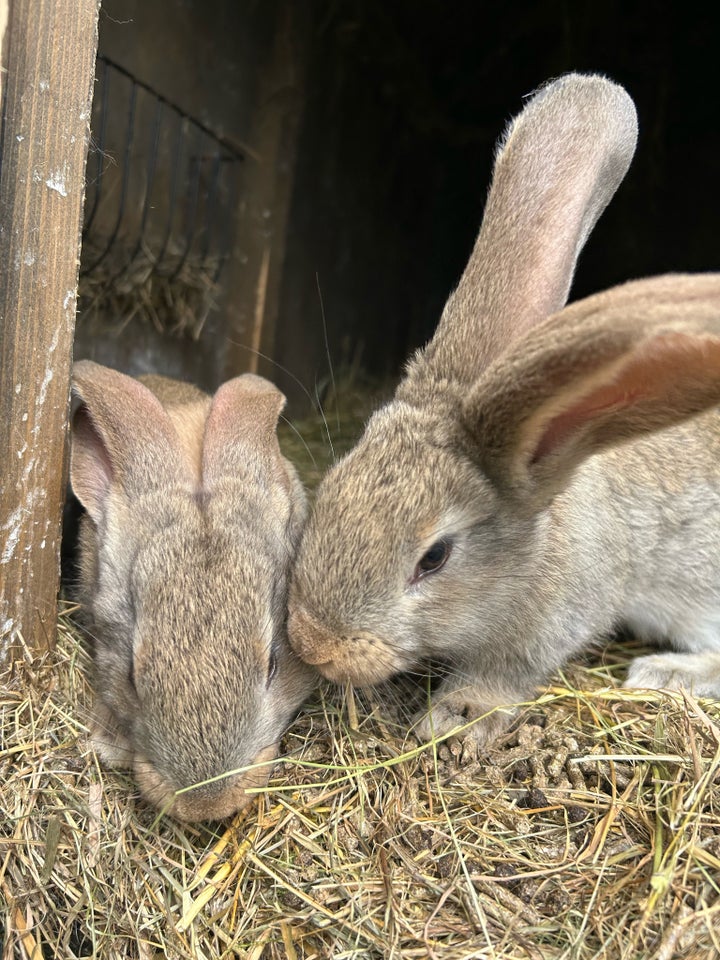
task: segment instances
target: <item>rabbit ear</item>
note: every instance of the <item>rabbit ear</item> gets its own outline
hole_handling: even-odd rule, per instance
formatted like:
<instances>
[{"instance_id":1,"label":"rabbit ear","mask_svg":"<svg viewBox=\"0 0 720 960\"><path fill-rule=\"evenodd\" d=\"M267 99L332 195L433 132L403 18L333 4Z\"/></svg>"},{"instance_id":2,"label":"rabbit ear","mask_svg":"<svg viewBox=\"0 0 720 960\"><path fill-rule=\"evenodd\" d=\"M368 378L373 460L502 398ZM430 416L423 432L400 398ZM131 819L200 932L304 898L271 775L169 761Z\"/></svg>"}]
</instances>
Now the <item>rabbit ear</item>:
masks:
<instances>
[{"instance_id":1,"label":"rabbit ear","mask_svg":"<svg viewBox=\"0 0 720 960\"><path fill-rule=\"evenodd\" d=\"M459 285L448 301L435 336L418 363L418 373L430 372L433 377L473 383L486 365L514 339L565 305L578 256L589 234L626 173L634 153L637 136L637 118L633 101L623 88L600 76L569 74L541 88L510 125L498 150L481 230Z\"/></svg>"},{"instance_id":2,"label":"rabbit ear","mask_svg":"<svg viewBox=\"0 0 720 960\"><path fill-rule=\"evenodd\" d=\"M111 485L117 483L132 499L157 487L175 483L190 483L188 469L179 450L177 435L165 410L152 392L133 378L88 360L74 363L72 388L74 397L79 403L72 419L72 442L70 475L73 491L96 523L103 516Z\"/></svg>"},{"instance_id":3,"label":"rabbit ear","mask_svg":"<svg viewBox=\"0 0 720 960\"><path fill-rule=\"evenodd\" d=\"M276 432L279 415L285 404L285 397L269 380L253 374L245 374L224 383L215 394L206 423L203 447L203 481L208 488L219 478L230 475L241 475L260 464L271 468L282 461Z\"/></svg>"},{"instance_id":4,"label":"rabbit ear","mask_svg":"<svg viewBox=\"0 0 720 960\"><path fill-rule=\"evenodd\" d=\"M463 421L476 442L479 464L501 494L533 510L545 504L568 483L577 464L595 452L622 441L673 425L720 403L720 273L700 276L667 276L634 282L583 300L556 314L490 367L464 403Z\"/></svg>"}]
</instances>

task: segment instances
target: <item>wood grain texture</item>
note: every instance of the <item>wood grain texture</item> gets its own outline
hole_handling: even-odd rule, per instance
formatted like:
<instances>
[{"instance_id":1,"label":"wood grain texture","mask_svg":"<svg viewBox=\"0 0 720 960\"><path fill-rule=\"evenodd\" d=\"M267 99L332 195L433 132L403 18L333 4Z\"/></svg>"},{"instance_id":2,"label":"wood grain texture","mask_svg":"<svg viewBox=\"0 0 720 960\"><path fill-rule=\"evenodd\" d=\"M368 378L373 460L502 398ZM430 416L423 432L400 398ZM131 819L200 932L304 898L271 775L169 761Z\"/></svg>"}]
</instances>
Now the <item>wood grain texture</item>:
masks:
<instances>
[{"instance_id":1,"label":"wood grain texture","mask_svg":"<svg viewBox=\"0 0 720 960\"><path fill-rule=\"evenodd\" d=\"M276 372L270 359L275 355L275 338L295 166L302 113L304 107L308 20L302 4L282 3L275 5L275 25L272 44L259 68L257 104L243 176L243 194L237 218L238 233L244 238L230 252L223 283L229 321L224 376L229 378L243 371L259 373L273 379Z\"/></svg>"},{"instance_id":2,"label":"wood grain texture","mask_svg":"<svg viewBox=\"0 0 720 960\"><path fill-rule=\"evenodd\" d=\"M5 74L0 176L0 457L2 484L0 488L0 663L21 648L23 642L34 652L54 642L59 574L59 550L69 387L91 98L97 42L98 0L15 0L11 3L3 51Z\"/></svg>"},{"instance_id":3,"label":"wood grain texture","mask_svg":"<svg viewBox=\"0 0 720 960\"><path fill-rule=\"evenodd\" d=\"M5 59L2 55L2 49L6 33L7 24L9 15L9 0L0 0L0 66L5 67ZM4 81L4 70L0 69L0 104L2 101L2 96Z\"/></svg>"}]
</instances>

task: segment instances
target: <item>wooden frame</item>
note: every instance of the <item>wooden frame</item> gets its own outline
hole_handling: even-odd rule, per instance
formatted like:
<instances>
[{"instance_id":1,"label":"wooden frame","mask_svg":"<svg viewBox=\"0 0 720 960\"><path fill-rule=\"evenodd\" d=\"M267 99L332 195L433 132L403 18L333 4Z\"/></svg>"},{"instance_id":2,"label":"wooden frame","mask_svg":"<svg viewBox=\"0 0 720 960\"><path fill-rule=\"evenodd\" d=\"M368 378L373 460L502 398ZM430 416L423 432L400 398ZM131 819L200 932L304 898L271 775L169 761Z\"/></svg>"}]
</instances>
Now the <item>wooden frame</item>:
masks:
<instances>
[{"instance_id":1,"label":"wooden frame","mask_svg":"<svg viewBox=\"0 0 720 960\"><path fill-rule=\"evenodd\" d=\"M3 40L2 139L0 146L0 461L3 471L0 498L0 664L24 647L35 653L54 644L56 624L62 503L64 499L67 418L90 109L95 65L99 0L5 0L7 23Z\"/></svg>"}]
</instances>

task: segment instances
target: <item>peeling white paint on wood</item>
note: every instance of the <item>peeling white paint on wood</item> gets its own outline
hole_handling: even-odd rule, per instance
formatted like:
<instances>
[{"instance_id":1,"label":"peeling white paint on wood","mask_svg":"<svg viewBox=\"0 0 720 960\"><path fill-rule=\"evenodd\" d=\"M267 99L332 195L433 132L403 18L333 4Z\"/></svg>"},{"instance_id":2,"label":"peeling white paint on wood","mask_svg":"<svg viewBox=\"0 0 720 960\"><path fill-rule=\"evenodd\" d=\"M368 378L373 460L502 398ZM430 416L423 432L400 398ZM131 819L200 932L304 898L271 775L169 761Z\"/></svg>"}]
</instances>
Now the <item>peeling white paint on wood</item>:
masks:
<instances>
[{"instance_id":1,"label":"peeling white paint on wood","mask_svg":"<svg viewBox=\"0 0 720 960\"><path fill-rule=\"evenodd\" d=\"M7 537L3 551L0 557L0 563L8 563L14 555L19 539L21 527L25 512L25 507L21 505L15 509L3 526L2 530L8 532Z\"/></svg>"},{"instance_id":2,"label":"peeling white paint on wood","mask_svg":"<svg viewBox=\"0 0 720 960\"><path fill-rule=\"evenodd\" d=\"M67 197L67 190L63 171L58 170L50 174L52 175L45 181L46 186L50 189L57 192L61 197Z\"/></svg>"},{"instance_id":3,"label":"peeling white paint on wood","mask_svg":"<svg viewBox=\"0 0 720 960\"><path fill-rule=\"evenodd\" d=\"M36 404L36 406L41 406L45 401L48 387L53 378L54 374L51 367L47 367L46 370L45 375L41 384Z\"/></svg>"},{"instance_id":4,"label":"peeling white paint on wood","mask_svg":"<svg viewBox=\"0 0 720 960\"><path fill-rule=\"evenodd\" d=\"M3 339L1 438L6 471L0 519L0 664L22 637L31 653L53 641L57 590L64 431L76 297L78 224L82 221L82 188L87 132L77 117L82 110L89 120L99 0L0 0L0 33L10 6L12 37L28 38L36 56L25 59L15 55L11 70L0 72L5 120L3 178L3 215L0 230L5 282L2 286L2 315L19 318L14 340ZM20 44L5 43L2 55L13 57L21 48ZM18 197L18 203L6 204L7 196Z\"/></svg>"},{"instance_id":5,"label":"peeling white paint on wood","mask_svg":"<svg viewBox=\"0 0 720 960\"><path fill-rule=\"evenodd\" d=\"M14 264L16 270L20 270L23 265L28 266L34 265L35 261L35 255L30 251L26 251L23 253L18 252L15 257Z\"/></svg>"},{"instance_id":6,"label":"peeling white paint on wood","mask_svg":"<svg viewBox=\"0 0 720 960\"><path fill-rule=\"evenodd\" d=\"M7 564L11 562L16 552L23 526L28 520L32 520L37 502L42 502L43 496L43 490L35 488L27 493L24 503L19 505L10 515L7 520L0 529L7 535L0 559L0 564ZM24 470L24 477L28 478L35 466L35 462L33 458ZM26 552L32 548L29 542L25 547Z\"/></svg>"},{"instance_id":7,"label":"peeling white paint on wood","mask_svg":"<svg viewBox=\"0 0 720 960\"><path fill-rule=\"evenodd\" d=\"M16 635L16 630L15 621L10 618L5 618L0 624L0 662L2 661L11 645L15 641Z\"/></svg>"}]
</instances>

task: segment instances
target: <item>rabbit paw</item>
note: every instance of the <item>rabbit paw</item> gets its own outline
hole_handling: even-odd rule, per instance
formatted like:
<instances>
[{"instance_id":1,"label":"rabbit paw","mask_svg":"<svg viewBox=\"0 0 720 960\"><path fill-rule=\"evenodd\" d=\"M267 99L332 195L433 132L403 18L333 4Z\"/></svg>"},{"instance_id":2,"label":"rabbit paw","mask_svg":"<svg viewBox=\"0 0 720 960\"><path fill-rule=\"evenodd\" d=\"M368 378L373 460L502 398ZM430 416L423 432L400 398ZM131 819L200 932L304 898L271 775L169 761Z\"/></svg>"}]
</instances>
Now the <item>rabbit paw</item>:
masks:
<instances>
[{"instance_id":1,"label":"rabbit paw","mask_svg":"<svg viewBox=\"0 0 720 960\"><path fill-rule=\"evenodd\" d=\"M442 687L431 701L429 712L420 714L413 727L417 737L424 742L443 737L457 729L457 737L467 742L472 741L475 747L481 747L489 743L503 732L513 720L515 713L515 708L489 702L488 694L469 686L460 689L443 692Z\"/></svg>"},{"instance_id":2,"label":"rabbit paw","mask_svg":"<svg viewBox=\"0 0 720 960\"><path fill-rule=\"evenodd\" d=\"M636 658L630 665L627 679L622 686L659 690L678 691L682 689L692 692L695 696L720 697L720 653L709 652L696 654L680 653L665 653Z\"/></svg>"}]
</instances>

